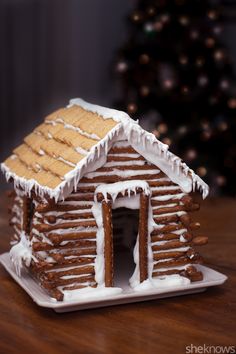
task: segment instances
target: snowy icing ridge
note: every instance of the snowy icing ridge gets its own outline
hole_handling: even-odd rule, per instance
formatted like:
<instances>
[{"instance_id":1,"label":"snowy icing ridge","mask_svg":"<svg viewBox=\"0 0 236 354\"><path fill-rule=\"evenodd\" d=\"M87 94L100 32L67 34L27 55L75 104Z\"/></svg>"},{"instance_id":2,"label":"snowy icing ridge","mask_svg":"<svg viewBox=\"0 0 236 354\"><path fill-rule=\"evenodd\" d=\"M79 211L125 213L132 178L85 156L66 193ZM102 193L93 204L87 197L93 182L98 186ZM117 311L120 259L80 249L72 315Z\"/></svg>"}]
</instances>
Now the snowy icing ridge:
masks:
<instances>
[{"instance_id":1,"label":"snowy icing ridge","mask_svg":"<svg viewBox=\"0 0 236 354\"><path fill-rule=\"evenodd\" d=\"M106 161L106 155L112 144L118 140L128 140L129 144L141 155L150 162L157 166L174 182L179 185L183 192L188 193L198 188L201 192L204 199L208 195L209 189L206 183L198 176L179 158L168 150L168 146L160 142L153 134L149 133L140 127L138 123L134 121L124 112L95 105L88 103L81 99L72 99L68 107L74 105L78 105L88 111L96 113L105 119L112 119L118 123L115 127L111 129L107 135L91 148L87 155L77 164L73 170L65 174L63 181L54 189L42 186L33 179L28 180L13 173L5 164L1 164L1 168L5 175L7 180L13 177L15 186L21 186L29 195L33 187L38 195L43 196L46 194L57 201L62 200L77 186L80 179L89 172L95 171L103 165ZM73 126L67 127L71 129Z\"/></svg>"}]
</instances>

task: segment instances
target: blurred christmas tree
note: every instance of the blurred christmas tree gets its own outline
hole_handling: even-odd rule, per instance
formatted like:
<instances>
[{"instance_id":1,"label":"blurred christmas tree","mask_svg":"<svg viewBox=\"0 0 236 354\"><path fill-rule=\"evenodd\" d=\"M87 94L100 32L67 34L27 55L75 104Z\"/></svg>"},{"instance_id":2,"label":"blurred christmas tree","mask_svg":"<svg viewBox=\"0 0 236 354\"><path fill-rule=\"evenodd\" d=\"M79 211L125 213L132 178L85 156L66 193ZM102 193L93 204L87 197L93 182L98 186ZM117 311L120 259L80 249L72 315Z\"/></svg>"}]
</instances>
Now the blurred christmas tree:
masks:
<instances>
[{"instance_id":1,"label":"blurred christmas tree","mask_svg":"<svg viewBox=\"0 0 236 354\"><path fill-rule=\"evenodd\" d=\"M219 4L213 6L212 2L204 0L140 0L129 17L130 27L129 39L117 54L114 65L116 77L120 82L121 94L116 103L117 108L125 110L134 118L139 118L142 125L153 132L158 138L169 145L172 151L183 158L204 180L210 184L213 194L222 193L236 195L236 99L233 93L233 78L232 67L229 56L220 39L222 32L222 16Z\"/></svg>"}]
</instances>

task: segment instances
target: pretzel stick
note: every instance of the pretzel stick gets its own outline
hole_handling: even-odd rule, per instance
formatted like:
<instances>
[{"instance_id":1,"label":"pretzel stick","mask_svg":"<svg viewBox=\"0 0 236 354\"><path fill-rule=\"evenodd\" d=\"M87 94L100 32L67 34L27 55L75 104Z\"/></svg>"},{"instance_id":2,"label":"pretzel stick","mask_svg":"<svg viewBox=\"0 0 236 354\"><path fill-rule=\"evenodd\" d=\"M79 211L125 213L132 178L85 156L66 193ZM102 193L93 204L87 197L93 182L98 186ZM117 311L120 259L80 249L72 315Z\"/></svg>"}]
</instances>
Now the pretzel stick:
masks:
<instances>
[{"instance_id":1,"label":"pretzel stick","mask_svg":"<svg viewBox=\"0 0 236 354\"><path fill-rule=\"evenodd\" d=\"M37 252L40 251L54 250L55 249L55 245L51 245L47 243L43 242L34 242L32 246L33 251ZM64 245L57 244L56 247L59 249L67 249L76 247L80 247L80 242L82 241L72 241L70 242L69 242ZM85 253L82 253L83 250L81 250L81 255ZM94 253L89 253L92 254ZM95 240L94 242L96 242ZM91 250L90 252L92 252Z\"/></svg>"},{"instance_id":2,"label":"pretzel stick","mask_svg":"<svg viewBox=\"0 0 236 354\"><path fill-rule=\"evenodd\" d=\"M147 164L148 165L127 165L129 166L123 165L118 165L110 167L102 167L96 170L96 172L110 172L116 170L125 171L129 170L136 171L134 170L140 171L147 170L157 170L157 172L159 171L157 167L155 165L151 165Z\"/></svg>"},{"instance_id":3,"label":"pretzel stick","mask_svg":"<svg viewBox=\"0 0 236 354\"><path fill-rule=\"evenodd\" d=\"M58 224L54 225L42 224L34 224L33 227L40 232L48 232L53 230L62 229L66 229L78 227L82 226L83 227L96 227L97 225L95 220L90 220L92 221L83 220L85 221L77 222L71 222Z\"/></svg>"},{"instance_id":4,"label":"pretzel stick","mask_svg":"<svg viewBox=\"0 0 236 354\"><path fill-rule=\"evenodd\" d=\"M148 215L149 201L149 197L143 193L141 193L140 196L140 202L139 223L139 258L140 278L140 282L142 282L148 278L148 260L147 249L148 227Z\"/></svg>"},{"instance_id":5,"label":"pretzel stick","mask_svg":"<svg viewBox=\"0 0 236 354\"><path fill-rule=\"evenodd\" d=\"M102 212L103 220L104 236L105 242L104 246L105 266L105 286L108 287L112 287L113 285L113 238L112 219L112 215L111 202L102 201Z\"/></svg>"},{"instance_id":6,"label":"pretzel stick","mask_svg":"<svg viewBox=\"0 0 236 354\"><path fill-rule=\"evenodd\" d=\"M166 240L179 240L180 235L179 235L172 233L166 233L168 234L155 235L151 236L152 243L153 242L154 242ZM191 241L192 239L192 235L189 233L184 232L182 236L184 237L186 241Z\"/></svg>"},{"instance_id":7,"label":"pretzel stick","mask_svg":"<svg viewBox=\"0 0 236 354\"><path fill-rule=\"evenodd\" d=\"M76 214L70 213L66 213L59 215L56 216L52 215L49 216L45 216L41 219L44 221L45 220L49 222L50 224L54 224L57 220L61 219L64 220L74 220L89 219L94 218L93 214L90 212L86 212L82 213L74 213Z\"/></svg>"},{"instance_id":8,"label":"pretzel stick","mask_svg":"<svg viewBox=\"0 0 236 354\"><path fill-rule=\"evenodd\" d=\"M183 206L179 205L175 206L169 207L164 207L156 209L153 209L153 215L158 215L167 213L171 213L180 211L184 211L187 209Z\"/></svg>"},{"instance_id":9,"label":"pretzel stick","mask_svg":"<svg viewBox=\"0 0 236 354\"><path fill-rule=\"evenodd\" d=\"M173 195L177 194L182 193L181 189L168 190L164 190L165 189L161 190L156 190L152 191L152 197L159 196L163 196L168 194L169 195Z\"/></svg>"},{"instance_id":10,"label":"pretzel stick","mask_svg":"<svg viewBox=\"0 0 236 354\"><path fill-rule=\"evenodd\" d=\"M69 232L64 234L54 233L49 233L47 237L54 243L57 244L63 241L68 240L72 240L91 239L95 239L96 237L96 232L91 231L93 232L87 231L89 232Z\"/></svg>"},{"instance_id":11,"label":"pretzel stick","mask_svg":"<svg viewBox=\"0 0 236 354\"><path fill-rule=\"evenodd\" d=\"M156 174L148 174L139 175L139 174L132 176L123 177L113 174L115 175L107 175L104 173L105 174L101 176L91 177L93 178L84 177L79 181L82 183L100 183L98 182L106 183L106 182L110 183L124 181L130 180L134 180L138 179L139 180L144 180L155 179L165 177L165 175L161 172L160 172Z\"/></svg>"},{"instance_id":12,"label":"pretzel stick","mask_svg":"<svg viewBox=\"0 0 236 354\"><path fill-rule=\"evenodd\" d=\"M130 146L126 147L112 147L109 151L108 157L109 155L110 154L118 154L122 153L137 154L137 151L136 151Z\"/></svg>"},{"instance_id":13,"label":"pretzel stick","mask_svg":"<svg viewBox=\"0 0 236 354\"><path fill-rule=\"evenodd\" d=\"M167 250L176 248L183 247L183 242L179 241L169 241L171 242L167 242L161 245L152 245L152 248L153 252L160 250ZM188 246L191 244L186 242L185 244L184 242L184 246Z\"/></svg>"},{"instance_id":14,"label":"pretzel stick","mask_svg":"<svg viewBox=\"0 0 236 354\"><path fill-rule=\"evenodd\" d=\"M155 222L155 223L160 224L167 224L171 222L177 222L179 220L179 216L175 214L176 215L171 215L160 217L162 216L158 217L155 217L153 218Z\"/></svg>"},{"instance_id":15,"label":"pretzel stick","mask_svg":"<svg viewBox=\"0 0 236 354\"><path fill-rule=\"evenodd\" d=\"M164 233L169 233L173 231L179 230L183 228L185 228L183 224L179 223L175 225L166 225L159 229L154 229L151 234L152 235L158 235Z\"/></svg>"},{"instance_id":16,"label":"pretzel stick","mask_svg":"<svg viewBox=\"0 0 236 354\"><path fill-rule=\"evenodd\" d=\"M38 205L35 209L35 211L40 212L57 211L69 211L76 210L91 209L91 204L83 205L67 205L59 204L55 205L41 204L42 205Z\"/></svg>"}]
</instances>

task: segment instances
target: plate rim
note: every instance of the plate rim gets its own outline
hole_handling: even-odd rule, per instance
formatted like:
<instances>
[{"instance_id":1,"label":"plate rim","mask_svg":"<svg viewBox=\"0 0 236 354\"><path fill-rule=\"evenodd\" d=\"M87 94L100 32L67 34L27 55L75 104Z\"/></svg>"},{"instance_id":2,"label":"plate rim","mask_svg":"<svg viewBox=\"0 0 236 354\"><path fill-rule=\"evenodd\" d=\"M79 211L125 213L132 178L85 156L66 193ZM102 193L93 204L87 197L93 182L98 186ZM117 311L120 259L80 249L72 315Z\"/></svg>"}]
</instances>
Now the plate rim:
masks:
<instances>
[{"instance_id":1,"label":"plate rim","mask_svg":"<svg viewBox=\"0 0 236 354\"><path fill-rule=\"evenodd\" d=\"M82 309L86 309L86 304L88 306L99 304L95 307L111 306L113 301L123 304L128 303L142 301L152 300L156 297L168 297L172 296L176 293L184 295L187 293L204 291L206 288L223 284L228 278L226 275L207 266L202 265L198 265L202 271L210 271L216 278L215 280L194 282L184 286L156 289L139 291L135 291L128 293L123 293L101 297L87 299L68 301L59 301L53 300L45 291L45 296L49 298L45 300L36 297L31 290L27 283L28 282L27 278L20 277L15 273L14 269L10 267L9 251L4 253L0 254L0 262L6 271L16 282L30 297L38 306L51 309L62 312L63 309L77 307L75 310L80 310L78 307ZM28 274L29 279L34 282L36 287L42 292L43 290L32 277Z\"/></svg>"}]
</instances>

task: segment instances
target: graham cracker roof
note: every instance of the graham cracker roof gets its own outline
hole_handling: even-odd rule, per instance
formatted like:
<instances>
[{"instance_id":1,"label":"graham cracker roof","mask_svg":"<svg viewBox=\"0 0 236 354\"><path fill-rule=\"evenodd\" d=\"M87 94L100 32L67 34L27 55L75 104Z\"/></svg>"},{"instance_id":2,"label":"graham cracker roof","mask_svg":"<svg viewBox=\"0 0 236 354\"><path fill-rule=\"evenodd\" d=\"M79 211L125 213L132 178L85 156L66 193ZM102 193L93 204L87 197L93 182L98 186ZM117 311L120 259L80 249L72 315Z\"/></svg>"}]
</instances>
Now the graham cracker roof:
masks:
<instances>
[{"instance_id":1,"label":"graham cracker roof","mask_svg":"<svg viewBox=\"0 0 236 354\"><path fill-rule=\"evenodd\" d=\"M78 183L81 177L86 173L95 170L105 163L105 157L114 140L127 139L134 148L151 162L156 164L173 180L185 189L189 189L189 179L191 179L191 186L192 190L195 184L207 194L208 189L205 183L174 155L168 151L168 147L157 140L154 135L149 133L144 130L124 112L114 110L90 104L80 99L73 99L66 108L62 108L47 116L42 124L35 128L33 132L24 138L23 143L14 150L12 155L4 161L1 167L7 179L13 178L15 184L21 186L28 194L34 188L35 192L41 195L47 194L57 200L66 197ZM170 172L176 164L179 173L174 174Z\"/></svg>"}]
</instances>

